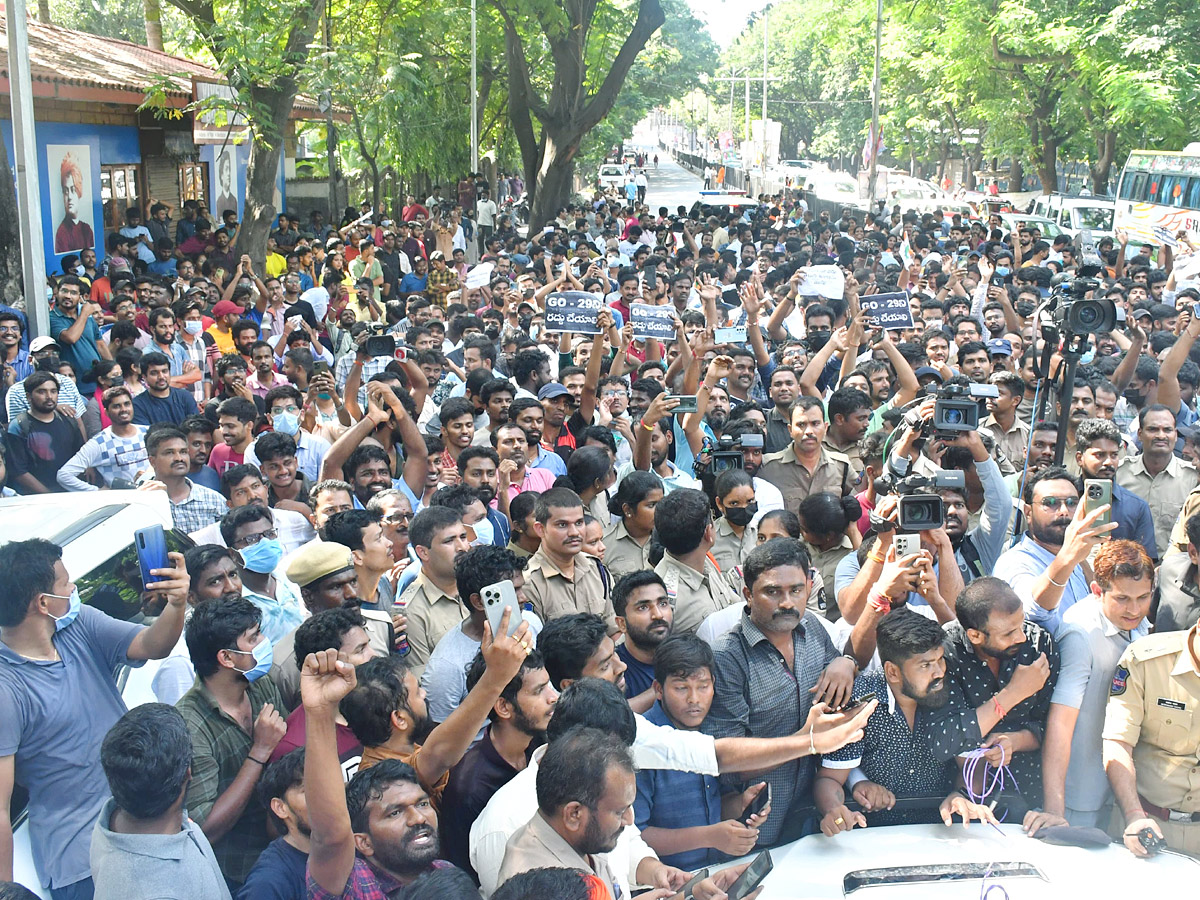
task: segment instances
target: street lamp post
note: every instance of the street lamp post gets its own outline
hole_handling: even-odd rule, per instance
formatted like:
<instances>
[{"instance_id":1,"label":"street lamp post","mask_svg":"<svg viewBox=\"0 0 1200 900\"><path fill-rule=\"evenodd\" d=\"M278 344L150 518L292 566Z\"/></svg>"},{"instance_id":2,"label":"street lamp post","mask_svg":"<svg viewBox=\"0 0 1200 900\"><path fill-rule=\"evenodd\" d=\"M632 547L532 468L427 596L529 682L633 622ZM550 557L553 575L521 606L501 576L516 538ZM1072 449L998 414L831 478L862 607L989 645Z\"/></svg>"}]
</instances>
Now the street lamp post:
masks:
<instances>
[{"instance_id":1,"label":"street lamp post","mask_svg":"<svg viewBox=\"0 0 1200 900\"><path fill-rule=\"evenodd\" d=\"M28 50L28 38L25 0L6 0L6 19L11 110L13 123L14 163L19 211L19 225L25 306L33 334L38 336L49 335L49 307L44 293L46 266L42 234L42 219L34 126L33 98Z\"/></svg>"},{"instance_id":2,"label":"street lamp post","mask_svg":"<svg viewBox=\"0 0 1200 900\"><path fill-rule=\"evenodd\" d=\"M470 104L471 108L470 123L470 143L471 165L473 173L479 171L479 157L477 67L477 0L471 0L470 11L471 68L470 91Z\"/></svg>"},{"instance_id":3,"label":"street lamp post","mask_svg":"<svg viewBox=\"0 0 1200 900\"><path fill-rule=\"evenodd\" d=\"M868 198L872 211L874 211L877 191L878 173L877 165L880 139L879 128L879 117L881 84L880 79L881 57L881 37L883 14L883 0L877 0L875 39L874 74L872 89L872 117L871 130L868 138L869 142Z\"/></svg>"},{"instance_id":4,"label":"street lamp post","mask_svg":"<svg viewBox=\"0 0 1200 900\"><path fill-rule=\"evenodd\" d=\"M766 168L767 144L768 140L767 125L768 60L769 20L769 6L763 9L763 72L762 77L763 83L762 106L762 145L760 149L760 170L765 176Z\"/></svg>"}]
</instances>

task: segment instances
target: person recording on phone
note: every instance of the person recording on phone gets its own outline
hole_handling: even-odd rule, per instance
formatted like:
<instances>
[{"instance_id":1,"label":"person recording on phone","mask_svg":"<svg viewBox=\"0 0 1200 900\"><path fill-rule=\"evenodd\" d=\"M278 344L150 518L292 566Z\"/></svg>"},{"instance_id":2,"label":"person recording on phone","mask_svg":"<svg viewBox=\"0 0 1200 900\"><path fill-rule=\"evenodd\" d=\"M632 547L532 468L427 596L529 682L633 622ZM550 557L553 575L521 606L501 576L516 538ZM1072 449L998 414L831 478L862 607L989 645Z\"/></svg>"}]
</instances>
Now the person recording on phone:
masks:
<instances>
[{"instance_id":1,"label":"person recording on phone","mask_svg":"<svg viewBox=\"0 0 1200 900\"><path fill-rule=\"evenodd\" d=\"M1029 529L1019 542L997 559L993 574L1010 585L1022 602L1028 619L1055 633L1061 625L1063 615L1071 606L1091 593L1092 572L1087 560L1095 546L1108 538L1118 526L1117 522L1102 523L1110 508L1106 503L1088 513L1086 504L1081 501L1083 486L1081 480L1060 467L1051 466L1034 474L1025 484L1023 513Z\"/></svg>"},{"instance_id":2,"label":"person recording on phone","mask_svg":"<svg viewBox=\"0 0 1200 900\"><path fill-rule=\"evenodd\" d=\"M1118 526L1107 537L1118 540L1132 540L1142 545L1149 557L1157 563L1158 555L1153 516L1145 499L1116 483L1115 476L1120 456L1121 436L1114 423L1104 419L1085 419L1076 425L1075 458L1085 483L1085 498L1088 481L1105 481L1111 486L1111 518Z\"/></svg>"},{"instance_id":3,"label":"person recording on phone","mask_svg":"<svg viewBox=\"0 0 1200 900\"><path fill-rule=\"evenodd\" d=\"M951 825L954 815L995 823L992 810L972 802L956 789L957 767L948 760L936 758L925 735L933 713L951 700L941 625L911 610L897 607L879 622L876 633L882 672L860 675L855 681L853 694L856 699L871 696L881 701L867 722L862 739L823 756L814 786L814 800L821 815L820 828L828 836L870 825L933 823L939 820ZM936 809L894 810L897 796L943 798ZM855 812L846 807L846 787L863 812Z\"/></svg>"},{"instance_id":4,"label":"person recording on phone","mask_svg":"<svg viewBox=\"0 0 1200 900\"><path fill-rule=\"evenodd\" d=\"M435 723L444 722L460 704L467 693L467 673L480 648L487 618L482 593L485 587L507 581L512 583L517 600L523 607L525 603L523 572L527 561L506 548L484 545L473 547L458 555L453 564L454 579L468 615L438 640L420 678L420 684L426 694L429 717ZM523 608L520 613L522 620L530 624L530 633L536 638L542 628L542 621L532 612Z\"/></svg>"}]
</instances>

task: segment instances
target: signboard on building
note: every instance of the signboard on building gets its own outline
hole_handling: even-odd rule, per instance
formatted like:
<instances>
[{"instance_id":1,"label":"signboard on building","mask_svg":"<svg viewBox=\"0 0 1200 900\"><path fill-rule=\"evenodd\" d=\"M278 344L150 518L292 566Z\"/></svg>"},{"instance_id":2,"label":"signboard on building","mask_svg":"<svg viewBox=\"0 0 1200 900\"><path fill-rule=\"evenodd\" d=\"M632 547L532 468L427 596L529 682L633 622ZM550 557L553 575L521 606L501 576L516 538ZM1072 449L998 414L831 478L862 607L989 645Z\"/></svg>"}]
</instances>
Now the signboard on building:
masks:
<instances>
[{"instance_id":1,"label":"signboard on building","mask_svg":"<svg viewBox=\"0 0 1200 900\"><path fill-rule=\"evenodd\" d=\"M233 89L226 84L204 80L193 77L193 101L199 105L193 116L193 139L195 144L241 144L249 139L249 126L244 116L235 109L236 99Z\"/></svg>"}]
</instances>

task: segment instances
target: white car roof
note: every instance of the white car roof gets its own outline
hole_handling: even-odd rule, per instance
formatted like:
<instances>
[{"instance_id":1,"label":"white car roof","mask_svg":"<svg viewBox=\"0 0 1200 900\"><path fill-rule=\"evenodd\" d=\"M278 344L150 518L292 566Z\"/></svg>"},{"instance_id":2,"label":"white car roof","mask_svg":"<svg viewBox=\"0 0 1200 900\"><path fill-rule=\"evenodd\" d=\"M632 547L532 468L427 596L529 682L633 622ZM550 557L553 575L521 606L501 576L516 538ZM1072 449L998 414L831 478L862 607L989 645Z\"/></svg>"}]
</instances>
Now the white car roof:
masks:
<instances>
[{"instance_id":1,"label":"white car roof","mask_svg":"<svg viewBox=\"0 0 1200 900\"><path fill-rule=\"evenodd\" d=\"M69 573L84 573L98 566L127 547L136 529L159 524L168 529L173 527L168 497L164 491L110 491L106 490L17 497L0 500L0 544L33 538L52 540L63 547L63 561Z\"/></svg>"}]
</instances>

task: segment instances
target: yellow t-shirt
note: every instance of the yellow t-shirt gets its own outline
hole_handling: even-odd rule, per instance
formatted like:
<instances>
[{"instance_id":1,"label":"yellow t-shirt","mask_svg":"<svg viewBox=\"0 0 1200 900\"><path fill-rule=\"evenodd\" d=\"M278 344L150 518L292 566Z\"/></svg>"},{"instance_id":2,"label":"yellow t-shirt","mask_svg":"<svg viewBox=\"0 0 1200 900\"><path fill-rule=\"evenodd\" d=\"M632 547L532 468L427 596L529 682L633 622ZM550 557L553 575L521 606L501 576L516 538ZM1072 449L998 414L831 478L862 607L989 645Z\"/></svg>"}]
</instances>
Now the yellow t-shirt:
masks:
<instances>
[{"instance_id":1,"label":"yellow t-shirt","mask_svg":"<svg viewBox=\"0 0 1200 900\"><path fill-rule=\"evenodd\" d=\"M286 270L287 266L285 257L277 253L272 253L267 255L265 262L265 270L268 276L277 278L283 274Z\"/></svg>"}]
</instances>

